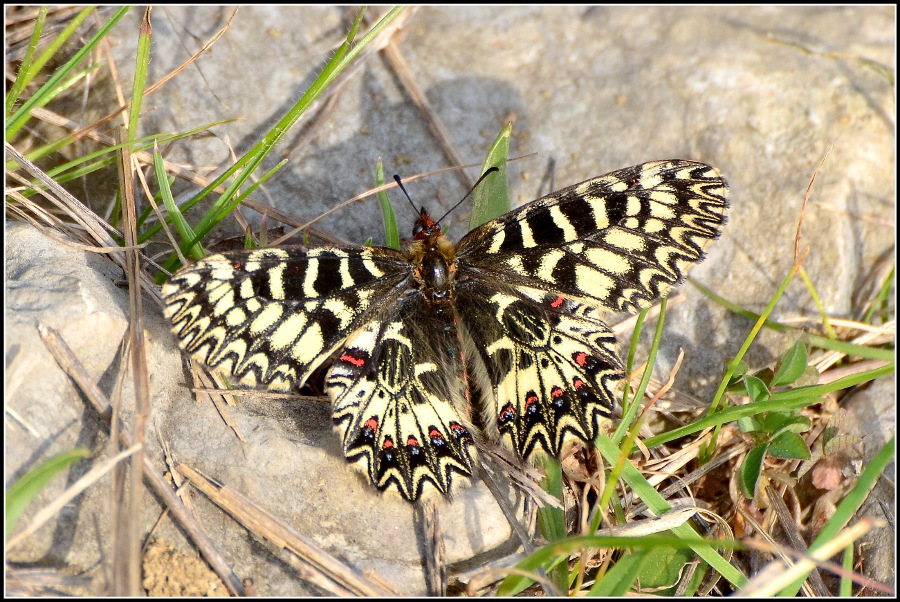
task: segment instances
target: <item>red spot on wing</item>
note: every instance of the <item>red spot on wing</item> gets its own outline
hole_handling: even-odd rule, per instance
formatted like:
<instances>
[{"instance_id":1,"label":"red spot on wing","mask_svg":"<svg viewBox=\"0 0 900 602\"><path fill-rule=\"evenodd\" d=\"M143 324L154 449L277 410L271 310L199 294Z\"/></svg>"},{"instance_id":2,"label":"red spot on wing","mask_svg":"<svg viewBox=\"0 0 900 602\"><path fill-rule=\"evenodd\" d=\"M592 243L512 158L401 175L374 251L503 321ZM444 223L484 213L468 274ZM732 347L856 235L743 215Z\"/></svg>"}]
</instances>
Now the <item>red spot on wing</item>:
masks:
<instances>
[{"instance_id":1,"label":"red spot on wing","mask_svg":"<svg viewBox=\"0 0 900 602\"><path fill-rule=\"evenodd\" d=\"M412 447L419 447L420 445L416 437L411 435L408 438L407 442L407 446Z\"/></svg>"},{"instance_id":2,"label":"red spot on wing","mask_svg":"<svg viewBox=\"0 0 900 602\"><path fill-rule=\"evenodd\" d=\"M585 386L586 384L583 380L579 378L575 378L573 382L573 387L577 390Z\"/></svg>"},{"instance_id":3,"label":"red spot on wing","mask_svg":"<svg viewBox=\"0 0 900 602\"><path fill-rule=\"evenodd\" d=\"M524 412L526 414L533 413L536 409L536 405L538 401L538 398L535 392L532 391L526 394Z\"/></svg>"},{"instance_id":4,"label":"red spot on wing","mask_svg":"<svg viewBox=\"0 0 900 602\"><path fill-rule=\"evenodd\" d=\"M360 368L364 366L368 358L368 354L358 350L352 349L350 350L346 350L339 356L339 361L350 364L358 368Z\"/></svg>"},{"instance_id":5,"label":"red spot on wing","mask_svg":"<svg viewBox=\"0 0 900 602\"><path fill-rule=\"evenodd\" d=\"M514 420L516 413L515 409L511 403L507 403L502 409L498 417L499 424L503 424Z\"/></svg>"},{"instance_id":6,"label":"red spot on wing","mask_svg":"<svg viewBox=\"0 0 900 602\"><path fill-rule=\"evenodd\" d=\"M584 367L586 363L588 356L585 352L577 352L574 357L574 359L579 366Z\"/></svg>"},{"instance_id":7,"label":"red spot on wing","mask_svg":"<svg viewBox=\"0 0 900 602\"><path fill-rule=\"evenodd\" d=\"M557 399L563 396L564 392L564 390L558 386L554 386L551 390L551 397L555 399Z\"/></svg>"},{"instance_id":8,"label":"red spot on wing","mask_svg":"<svg viewBox=\"0 0 900 602\"><path fill-rule=\"evenodd\" d=\"M377 430L379 423L377 418L373 417L364 422L363 428L368 430L375 431Z\"/></svg>"},{"instance_id":9,"label":"red spot on wing","mask_svg":"<svg viewBox=\"0 0 900 602\"><path fill-rule=\"evenodd\" d=\"M556 299L550 302L550 305L555 308L559 308L564 302L565 300L564 296L558 296Z\"/></svg>"},{"instance_id":10,"label":"red spot on wing","mask_svg":"<svg viewBox=\"0 0 900 602\"><path fill-rule=\"evenodd\" d=\"M460 439L466 437L470 437L468 430L460 424L454 421L449 423L450 430L453 435L456 439Z\"/></svg>"},{"instance_id":11,"label":"red spot on wing","mask_svg":"<svg viewBox=\"0 0 900 602\"><path fill-rule=\"evenodd\" d=\"M392 437L386 437L383 443L382 448L383 449L390 449L394 448L394 444L391 438Z\"/></svg>"},{"instance_id":12,"label":"red spot on wing","mask_svg":"<svg viewBox=\"0 0 900 602\"><path fill-rule=\"evenodd\" d=\"M441 443L445 441L445 439L443 435L436 427L432 426L429 430L429 437L432 441L432 442L436 444Z\"/></svg>"}]
</instances>

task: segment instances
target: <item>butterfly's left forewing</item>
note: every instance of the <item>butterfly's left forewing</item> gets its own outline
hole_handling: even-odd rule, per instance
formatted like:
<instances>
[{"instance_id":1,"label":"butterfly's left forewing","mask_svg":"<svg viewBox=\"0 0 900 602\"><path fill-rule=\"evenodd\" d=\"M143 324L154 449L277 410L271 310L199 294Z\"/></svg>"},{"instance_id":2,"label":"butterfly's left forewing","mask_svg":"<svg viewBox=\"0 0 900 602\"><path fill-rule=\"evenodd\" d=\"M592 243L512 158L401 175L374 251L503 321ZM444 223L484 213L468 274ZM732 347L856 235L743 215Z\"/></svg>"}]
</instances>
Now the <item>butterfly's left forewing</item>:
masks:
<instances>
[{"instance_id":1,"label":"butterfly's left forewing","mask_svg":"<svg viewBox=\"0 0 900 602\"><path fill-rule=\"evenodd\" d=\"M553 291L581 300L606 312L634 312L646 306L680 283L691 267L703 259L706 246L720 235L726 221L728 186L717 170L705 164L684 160L655 161L623 169L561 190L523 206L477 228L465 236L457 246L460 259L467 267L502 281Z\"/></svg>"},{"instance_id":2,"label":"butterfly's left forewing","mask_svg":"<svg viewBox=\"0 0 900 602\"><path fill-rule=\"evenodd\" d=\"M229 252L204 258L180 270L163 287L164 310L183 349L208 366L229 372L247 385L259 385L280 391L302 386L311 373L326 360L345 339L369 319L385 301L397 297L409 275L409 264L400 253L389 249L361 248L324 248L310 249L294 248Z\"/></svg>"}]
</instances>

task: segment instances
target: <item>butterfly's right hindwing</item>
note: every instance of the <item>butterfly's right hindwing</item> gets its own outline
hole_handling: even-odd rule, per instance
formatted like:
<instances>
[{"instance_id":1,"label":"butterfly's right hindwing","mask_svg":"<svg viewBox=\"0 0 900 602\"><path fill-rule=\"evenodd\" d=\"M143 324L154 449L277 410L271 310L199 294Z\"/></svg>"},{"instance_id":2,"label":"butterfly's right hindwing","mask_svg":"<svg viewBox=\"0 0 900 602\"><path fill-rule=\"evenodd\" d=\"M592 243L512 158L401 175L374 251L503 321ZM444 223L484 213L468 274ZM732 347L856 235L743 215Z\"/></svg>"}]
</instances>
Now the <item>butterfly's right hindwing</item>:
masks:
<instances>
[{"instance_id":1,"label":"butterfly's right hindwing","mask_svg":"<svg viewBox=\"0 0 900 602\"><path fill-rule=\"evenodd\" d=\"M374 301L383 301L399 294L409 274L408 263L399 252L379 248L309 249L297 247L223 253L200 260L176 273L163 287L164 310L183 349L208 366L230 372L245 384L283 390L302 385L313 371L327 359L365 320Z\"/></svg>"},{"instance_id":2,"label":"butterfly's right hindwing","mask_svg":"<svg viewBox=\"0 0 900 602\"><path fill-rule=\"evenodd\" d=\"M615 336L594 308L562 297L523 287L500 292L474 281L461 291L458 299L459 317L474 368L472 373L484 399L484 422L489 436L501 440L523 458L532 459L541 453L559 457L572 443L590 443L608 423L615 405L615 389L625 373L617 355Z\"/></svg>"}]
</instances>

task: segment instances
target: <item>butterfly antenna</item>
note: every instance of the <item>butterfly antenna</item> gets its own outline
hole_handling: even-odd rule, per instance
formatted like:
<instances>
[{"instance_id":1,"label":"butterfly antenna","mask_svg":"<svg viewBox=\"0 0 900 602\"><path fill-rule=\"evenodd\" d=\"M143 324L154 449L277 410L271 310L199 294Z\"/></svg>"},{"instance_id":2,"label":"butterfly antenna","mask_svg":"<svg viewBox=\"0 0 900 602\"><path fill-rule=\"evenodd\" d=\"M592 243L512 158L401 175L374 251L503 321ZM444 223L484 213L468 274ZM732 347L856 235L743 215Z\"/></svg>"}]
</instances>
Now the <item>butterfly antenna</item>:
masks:
<instances>
[{"instance_id":1,"label":"butterfly antenna","mask_svg":"<svg viewBox=\"0 0 900 602\"><path fill-rule=\"evenodd\" d=\"M440 219L436 220L439 225L443 220L448 215L466 200L474 191L486 178L488 176L500 170L498 167L494 166L484 172L461 200L448 210Z\"/></svg>"},{"instance_id":2,"label":"butterfly antenna","mask_svg":"<svg viewBox=\"0 0 900 602\"><path fill-rule=\"evenodd\" d=\"M415 213L419 213L419 209L416 209L415 205L412 201L410 196L406 190L399 175L395 174L393 178L406 197L410 203Z\"/></svg>"}]
</instances>

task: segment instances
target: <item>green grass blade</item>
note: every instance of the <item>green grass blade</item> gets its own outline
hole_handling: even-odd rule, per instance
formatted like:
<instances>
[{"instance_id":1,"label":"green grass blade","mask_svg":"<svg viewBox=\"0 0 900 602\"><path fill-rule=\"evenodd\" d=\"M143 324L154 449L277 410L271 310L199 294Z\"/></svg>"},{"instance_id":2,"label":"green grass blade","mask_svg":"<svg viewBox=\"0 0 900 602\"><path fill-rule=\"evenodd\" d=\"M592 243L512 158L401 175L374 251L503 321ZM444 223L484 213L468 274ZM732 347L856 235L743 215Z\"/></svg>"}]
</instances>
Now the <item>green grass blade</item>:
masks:
<instances>
[{"instance_id":1,"label":"green grass blade","mask_svg":"<svg viewBox=\"0 0 900 602\"><path fill-rule=\"evenodd\" d=\"M9 487L6 493L6 536L8 537L20 516L51 479L76 462L91 455L89 450L82 448L77 448L70 451L64 452L50 458L24 475Z\"/></svg>"},{"instance_id":2,"label":"green grass blade","mask_svg":"<svg viewBox=\"0 0 900 602\"><path fill-rule=\"evenodd\" d=\"M79 65L109 32L129 11L129 7L123 7L118 10L65 65L56 70L38 91L27 100L15 111L6 124L6 139L10 140L27 122L30 117L30 112L33 108L44 105L48 95L53 94L60 84L66 80L71 72Z\"/></svg>"},{"instance_id":3,"label":"green grass blade","mask_svg":"<svg viewBox=\"0 0 900 602\"><path fill-rule=\"evenodd\" d=\"M635 325L633 330L628 353L626 360L625 374L629 375L632 373L640 336L645 321L651 307L646 307L639 312L635 319ZM621 404L623 413L629 413L633 416L634 412L629 410L630 406L629 399L633 399L630 382L626 379L622 391L622 400Z\"/></svg>"},{"instance_id":4,"label":"green grass blade","mask_svg":"<svg viewBox=\"0 0 900 602\"><path fill-rule=\"evenodd\" d=\"M207 186L197 197L201 199L234 174L237 174L207 214L203 216L194 228L198 237L204 237L238 205L237 192L258 166L310 106L336 77L342 71L348 66L364 47L371 43L382 30L402 11L404 7L395 7L383 16L366 34L358 43L354 44L354 36L361 18L361 13L344 42L322 71L298 101L257 144L224 173ZM174 271L178 265L177 257L172 257L164 266L170 271Z\"/></svg>"},{"instance_id":5,"label":"green grass blade","mask_svg":"<svg viewBox=\"0 0 900 602\"><path fill-rule=\"evenodd\" d=\"M400 240L397 222L391 203L386 191L380 191L378 196L382 211L385 233L385 245L390 248L400 250ZM376 165L376 186L379 187L385 185L382 160L379 158Z\"/></svg>"},{"instance_id":6,"label":"green grass blade","mask_svg":"<svg viewBox=\"0 0 900 602\"><path fill-rule=\"evenodd\" d=\"M626 460L623 464L622 478L632 490L648 507L654 514L658 515L671 509L669 505L652 484L649 483L632 463ZM715 570L731 583L738 587L747 582L747 578L711 547L705 544L689 546ZM601 432L595 443L606 461L613 465L619 464L620 452L611 439ZM685 523L670 530L682 539L700 539L689 523Z\"/></svg>"},{"instance_id":7,"label":"green grass blade","mask_svg":"<svg viewBox=\"0 0 900 602\"><path fill-rule=\"evenodd\" d=\"M785 412L796 410L820 401L822 395L861 384L894 373L894 364L888 364L871 370L850 375L826 384L795 388L774 393L769 400L725 409L713 415L709 415L686 426L680 427L645 440L644 444L650 448L699 432L707 428L719 426L744 417L772 411Z\"/></svg>"},{"instance_id":8,"label":"green grass blade","mask_svg":"<svg viewBox=\"0 0 900 602\"><path fill-rule=\"evenodd\" d=\"M643 375L633 397L633 403L629 404L627 408L623 408L623 418L620 422L613 436L613 440L617 446L632 425L636 414L640 406L639 401L643 396L650 379L661 341L667 306L667 297L663 297L660 302L659 315L657 319L657 324ZM635 337L632 341L632 349L636 348L637 340ZM646 316L647 308L641 312L641 316ZM631 354L629 361L634 358Z\"/></svg>"},{"instance_id":9,"label":"green grass blade","mask_svg":"<svg viewBox=\"0 0 900 602\"><path fill-rule=\"evenodd\" d=\"M747 337L737 353L728 366L717 391L714 396L707 413L709 417L718 411L728 385L744 356L783 294L790 282L801 267L800 263L796 263L782 282ZM720 425L715 428L708 444L701 449L700 457L701 465L710 460L712 452L716 447Z\"/></svg>"},{"instance_id":10,"label":"green grass blade","mask_svg":"<svg viewBox=\"0 0 900 602\"><path fill-rule=\"evenodd\" d=\"M173 224L182 241L193 240L195 236L191 227L178 207L172 194L163 160L157 149L154 149L153 158L154 171L161 197ZM204 257L205 253L199 243L189 248L188 255L196 260Z\"/></svg>"},{"instance_id":11,"label":"green grass blade","mask_svg":"<svg viewBox=\"0 0 900 602\"><path fill-rule=\"evenodd\" d=\"M895 437L892 437L875 455L863 471L853 488L840 503L834 513L809 547L808 553L812 553L836 537L841 530L846 526L860 508L874 486L891 462L895 460ZM797 595L807 576L798 579L779 593L779 597L793 597Z\"/></svg>"},{"instance_id":12,"label":"green grass blade","mask_svg":"<svg viewBox=\"0 0 900 602\"><path fill-rule=\"evenodd\" d=\"M831 324L828 314L822 301L812 281L806 272L801 266L799 273L807 288L811 298L816 306L822 319L823 325L827 334L828 338L838 338Z\"/></svg>"},{"instance_id":13,"label":"green grass blade","mask_svg":"<svg viewBox=\"0 0 900 602\"><path fill-rule=\"evenodd\" d=\"M512 124L508 123L500 132L493 143L483 166L482 174L494 166L499 170L487 177L473 192L472 208L469 223L469 231L508 212L511 207L506 166L512 128Z\"/></svg>"},{"instance_id":14,"label":"green grass blade","mask_svg":"<svg viewBox=\"0 0 900 602\"><path fill-rule=\"evenodd\" d=\"M871 359L887 361L892 361L894 357L894 351L890 349L884 349L853 344L818 335L806 333L802 330L781 324L771 319L764 319L764 326L777 332L794 332L805 335L809 344L817 348L840 352L847 355L864 359ZM691 280L691 284L712 300L732 312L755 322L761 319L761 315L742 308L738 305L722 297L695 281Z\"/></svg>"},{"instance_id":15,"label":"green grass blade","mask_svg":"<svg viewBox=\"0 0 900 602\"><path fill-rule=\"evenodd\" d=\"M37 49L46 19L48 9L45 5L39 8L34 27L29 43L15 79L6 96L5 111L5 117L8 119L22 91L25 87L34 77L29 77L33 63L34 55ZM87 15L89 11L81 11Z\"/></svg>"},{"instance_id":16,"label":"green grass blade","mask_svg":"<svg viewBox=\"0 0 900 602\"><path fill-rule=\"evenodd\" d=\"M152 27L150 21L150 9L146 8L140 24L135 66L135 70L131 101L129 109L128 142L132 144L137 136L138 126L150 59L150 47L152 35Z\"/></svg>"},{"instance_id":17,"label":"green grass blade","mask_svg":"<svg viewBox=\"0 0 900 602\"><path fill-rule=\"evenodd\" d=\"M601 536L597 535L572 537L546 545L535 551L518 564L516 568L522 571L534 573L541 568L548 570L565 563L569 556L577 554L586 549L607 549L612 548L646 550L653 550L662 547L681 549L703 550L704 554L722 557L714 549L744 549L742 543L731 540L708 540L695 535L682 535L677 532L684 527L693 532L686 522L683 526L669 530L677 536L664 534L635 537ZM520 592L531 584L532 580L522 575L509 575L498 589L497 596L509 596ZM736 569L725 563L718 563L729 576L739 583L746 583L747 579Z\"/></svg>"},{"instance_id":18,"label":"green grass blade","mask_svg":"<svg viewBox=\"0 0 900 602\"><path fill-rule=\"evenodd\" d=\"M64 183L109 166L113 165L117 159L116 152L128 143L121 143L107 146L90 153L85 154L51 169L45 173L58 183ZM200 126L177 134L151 135L134 141L133 148L136 152L151 149L155 143L164 144L171 141L187 138L225 122L213 122L215 123ZM48 147L43 147L34 151L38 158L50 153L39 153ZM32 186L39 188L43 185L36 180L32 180ZM58 144L54 143L55 148L51 149L51 152L59 148ZM35 161L31 153L28 156L29 160ZM31 191L24 191L22 194L29 195ZM71 142L75 140L71 137L66 137ZM88 163L99 158L100 160Z\"/></svg>"},{"instance_id":19,"label":"green grass blade","mask_svg":"<svg viewBox=\"0 0 900 602\"><path fill-rule=\"evenodd\" d=\"M863 319L864 322L871 323L876 313L880 311L887 313L893 287L895 271L895 267L892 266L880 289L873 300ZM883 318L884 321L890 318Z\"/></svg>"},{"instance_id":20,"label":"green grass blade","mask_svg":"<svg viewBox=\"0 0 900 602\"><path fill-rule=\"evenodd\" d=\"M637 550L622 557L610 568L602 578L597 580L591 588L588 595L592 597L622 597L628 594L631 589L641 576L642 572L652 553L651 549Z\"/></svg>"}]
</instances>

